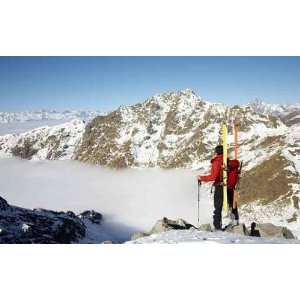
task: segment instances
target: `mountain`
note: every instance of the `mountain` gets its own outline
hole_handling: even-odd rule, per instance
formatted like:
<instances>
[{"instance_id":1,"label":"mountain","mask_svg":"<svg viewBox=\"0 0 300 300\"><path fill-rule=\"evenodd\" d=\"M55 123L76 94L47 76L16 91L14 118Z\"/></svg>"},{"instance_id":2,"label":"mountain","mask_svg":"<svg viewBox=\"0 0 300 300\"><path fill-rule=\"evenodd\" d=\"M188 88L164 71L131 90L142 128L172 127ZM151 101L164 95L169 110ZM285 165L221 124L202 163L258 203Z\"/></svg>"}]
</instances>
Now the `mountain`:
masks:
<instances>
[{"instance_id":1,"label":"mountain","mask_svg":"<svg viewBox=\"0 0 300 300\"><path fill-rule=\"evenodd\" d=\"M283 123L289 126L292 125L296 124L300 124L300 103L292 104L270 104L258 99L255 99L254 101L248 104L255 112L266 115L271 115L279 117Z\"/></svg>"},{"instance_id":2,"label":"mountain","mask_svg":"<svg viewBox=\"0 0 300 300\"><path fill-rule=\"evenodd\" d=\"M79 111L67 110L60 112L53 110L39 110L41 111L23 112L0 112L0 124L4 124L21 122L22 123L30 121L35 121L58 120L66 120L64 121L75 119L90 120L99 115L103 115L105 113L98 111Z\"/></svg>"},{"instance_id":3,"label":"mountain","mask_svg":"<svg viewBox=\"0 0 300 300\"><path fill-rule=\"evenodd\" d=\"M110 113L96 117L86 125L83 121L77 120L53 127L44 127L17 135L0 136L0 156L17 156L29 159L72 159L108 167L117 168L136 167L140 168L157 167L166 169L183 168L197 169L202 173L208 169L214 148L218 144L220 125L223 121L229 124L229 149L231 154L233 146L232 124L236 119L240 124L239 145L239 158L244 162L241 184L241 207L244 219L267 220L271 217L276 224L286 224L299 230L300 182L300 124L297 120L298 106L270 106L260 102L239 106L229 107L220 103L211 103L199 97L192 91L188 89L182 91L165 93L148 98L144 102L131 106L123 106Z\"/></svg>"},{"instance_id":4,"label":"mountain","mask_svg":"<svg viewBox=\"0 0 300 300\"><path fill-rule=\"evenodd\" d=\"M57 159L72 159L76 148L80 142L85 129L85 121L75 119L67 123L54 126L47 126L38 128L25 133L17 134L11 134L0 136L0 157L9 157L14 156L26 159L43 160L48 159L52 160Z\"/></svg>"},{"instance_id":5,"label":"mountain","mask_svg":"<svg viewBox=\"0 0 300 300\"><path fill-rule=\"evenodd\" d=\"M126 167L130 166L143 167L149 167L158 166L164 168L196 168L203 163L203 160L209 160L219 139L220 123L225 122L231 124L237 117L241 125L241 143L246 146L264 140L267 136L280 134L288 129L278 117L257 113L249 106L244 107L236 106L231 108L219 103L210 103L198 97L190 90L167 93L149 98L145 102L132 106L121 107L117 110L105 116L96 117L93 121L89 123L83 136L82 142L75 155L78 160L114 167Z\"/></svg>"}]
</instances>

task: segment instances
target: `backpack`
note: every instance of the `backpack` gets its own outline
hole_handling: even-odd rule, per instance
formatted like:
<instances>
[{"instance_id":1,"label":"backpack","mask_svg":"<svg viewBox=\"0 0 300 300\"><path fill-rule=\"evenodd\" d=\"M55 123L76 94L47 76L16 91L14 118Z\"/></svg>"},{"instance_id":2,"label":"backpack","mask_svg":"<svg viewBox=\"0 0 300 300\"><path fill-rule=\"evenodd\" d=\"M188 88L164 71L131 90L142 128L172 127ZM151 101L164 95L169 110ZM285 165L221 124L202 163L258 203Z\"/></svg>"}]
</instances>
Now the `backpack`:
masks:
<instances>
[{"instance_id":1,"label":"backpack","mask_svg":"<svg viewBox=\"0 0 300 300\"><path fill-rule=\"evenodd\" d=\"M237 186L240 170L239 171L240 163L239 161L234 159L235 160L228 160L227 165L227 188L229 189L233 189Z\"/></svg>"}]
</instances>

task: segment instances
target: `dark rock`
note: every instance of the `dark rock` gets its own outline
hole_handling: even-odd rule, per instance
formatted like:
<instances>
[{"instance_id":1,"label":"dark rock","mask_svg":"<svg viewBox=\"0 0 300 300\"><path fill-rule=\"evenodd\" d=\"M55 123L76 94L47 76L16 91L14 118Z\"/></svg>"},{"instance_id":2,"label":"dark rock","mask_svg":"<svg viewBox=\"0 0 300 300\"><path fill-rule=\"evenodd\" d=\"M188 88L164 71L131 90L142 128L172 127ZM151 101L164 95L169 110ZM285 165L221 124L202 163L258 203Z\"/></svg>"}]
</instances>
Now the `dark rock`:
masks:
<instances>
[{"instance_id":1,"label":"dark rock","mask_svg":"<svg viewBox=\"0 0 300 300\"><path fill-rule=\"evenodd\" d=\"M99 213L93 210L87 210L78 215L79 218L86 220L90 220L92 223L99 224L101 223L103 217L102 214Z\"/></svg>"},{"instance_id":2,"label":"dark rock","mask_svg":"<svg viewBox=\"0 0 300 300\"><path fill-rule=\"evenodd\" d=\"M0 210L5 210L9 208L9 205L5 199L3 199L0 195Z\"/></svg>"},{"instance_id":3,"label":"dark rock","mask_svg":"<svg viewBox=\"0 0 300 300\"><path fill-rule=\"evenodd\" d=\"M0 226L1 230L0 237L0 243L15 243L19 244L30 243L70 243L77 242L85 236L86 228L82 220L73 213L69 212L65 213L42 209L36 209L32 210L28 209L24 209L19 207L11 206L2 198L0 198Z\"/></svg>"},{"instance_id":4,"label":"dark rock","mask_svg":"<svg viewBox=\"0 0 300 300\"><path fill-rule=\"evenodd\" d=\"M71 217L75 218L76 217L75 213L71 211L67 211L66 214Z\"/></svg>"}]
</instances>

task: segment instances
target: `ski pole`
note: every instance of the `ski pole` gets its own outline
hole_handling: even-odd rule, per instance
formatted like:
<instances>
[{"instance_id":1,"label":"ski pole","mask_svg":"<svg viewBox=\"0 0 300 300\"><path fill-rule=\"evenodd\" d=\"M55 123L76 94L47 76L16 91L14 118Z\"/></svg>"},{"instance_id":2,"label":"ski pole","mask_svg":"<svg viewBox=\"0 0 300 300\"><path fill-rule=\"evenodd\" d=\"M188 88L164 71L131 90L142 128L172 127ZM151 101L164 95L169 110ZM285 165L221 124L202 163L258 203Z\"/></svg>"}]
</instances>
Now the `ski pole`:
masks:
<instances>
[{"instance_id":1,"label":"ski pole","mask_svg":"<svg viewBox=\"0 0 300 300\"><path fill-rule=\"evenodd\" d=\"M197 222L199 228L199 214L200 214L199 210L200 196L200 188L201 184L198 180L198 216L197 220L198 224Z\"/></svg>"}]
</instances>

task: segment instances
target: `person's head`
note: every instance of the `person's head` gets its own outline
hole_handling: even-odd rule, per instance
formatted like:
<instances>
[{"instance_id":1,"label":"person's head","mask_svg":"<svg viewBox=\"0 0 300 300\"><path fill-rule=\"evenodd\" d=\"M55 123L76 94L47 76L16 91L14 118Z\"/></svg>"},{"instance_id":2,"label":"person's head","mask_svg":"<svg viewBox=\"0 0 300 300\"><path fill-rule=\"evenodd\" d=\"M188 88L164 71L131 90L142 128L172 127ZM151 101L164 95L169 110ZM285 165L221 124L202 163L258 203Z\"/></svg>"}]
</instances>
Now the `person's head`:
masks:
<instances>
[{"instance_id":1,"label":"person's head","mask_svg":"<svg viewBox=\"0 0 300 300\"><path fill-rule=\"evenodd\" d=\"M215 150L215 154L219 155L223 155L223 146L221 145L217 145L219 146L216 146Z\"/></svg>"}]
</instances>

